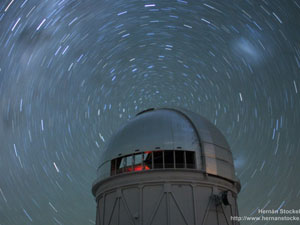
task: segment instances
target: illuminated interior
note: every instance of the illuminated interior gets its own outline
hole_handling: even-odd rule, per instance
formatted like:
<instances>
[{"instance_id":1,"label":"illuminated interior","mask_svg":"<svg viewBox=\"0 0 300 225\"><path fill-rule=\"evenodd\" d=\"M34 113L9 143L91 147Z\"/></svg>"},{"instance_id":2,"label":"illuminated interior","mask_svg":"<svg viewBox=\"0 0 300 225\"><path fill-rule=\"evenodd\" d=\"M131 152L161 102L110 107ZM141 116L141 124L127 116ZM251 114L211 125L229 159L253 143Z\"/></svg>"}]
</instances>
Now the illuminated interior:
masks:
<instances>
[{"instance_id":1,"label":"illuminated interior","mask_svg":"<svg viewBox=\"0 0 300 225\"><path fill-rule=\"evenodd\" d=\"M111 176L122 173L138 171L150 170L155 169L176 169L178 168L195 169L195 154L193 151L173 150L159 150L155 151L148 151L140 153L136 153L129 155L124 156L111 160Z\"/></svg>"}]
</instances>

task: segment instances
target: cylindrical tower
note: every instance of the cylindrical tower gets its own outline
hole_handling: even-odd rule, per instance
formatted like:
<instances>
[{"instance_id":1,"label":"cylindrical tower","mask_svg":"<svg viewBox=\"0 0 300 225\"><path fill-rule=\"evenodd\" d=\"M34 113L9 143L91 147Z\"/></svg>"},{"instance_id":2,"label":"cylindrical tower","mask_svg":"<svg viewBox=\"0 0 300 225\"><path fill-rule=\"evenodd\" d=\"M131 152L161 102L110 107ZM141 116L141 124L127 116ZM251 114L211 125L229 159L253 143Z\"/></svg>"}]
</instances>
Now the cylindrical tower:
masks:
<instances>
[{"instance_id":1,"label":"cylindrical tower","mask_svg":"<svg viewBox=\"0 0 300 225\"><path fill-rule=\"evenodd\" d=\"M240 190L240 183L235 174L232 156L228 143L219 130L211 123L200 115L181 109L161 108L159 109L149 109L139 113L119 130L110 140L101 156L97 179L93 185L92 192L96 199L97 204L96 225L238 225L237 221L232 220L231 216L238 216L238 210L236 201L237 195Z\"/></svg>"}]
</instances>

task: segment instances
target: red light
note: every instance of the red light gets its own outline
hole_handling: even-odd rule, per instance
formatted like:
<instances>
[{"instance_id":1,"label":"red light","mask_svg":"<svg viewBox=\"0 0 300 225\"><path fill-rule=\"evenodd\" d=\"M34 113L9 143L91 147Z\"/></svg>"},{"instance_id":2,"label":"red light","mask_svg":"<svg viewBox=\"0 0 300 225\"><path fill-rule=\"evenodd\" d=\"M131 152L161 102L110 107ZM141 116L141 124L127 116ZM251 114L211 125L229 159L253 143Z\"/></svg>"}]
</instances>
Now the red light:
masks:
<instances>
[{"instance_id":1,"label":"red light","mask_svg":"<svg viewBox=\"0 0 300 225\"><path fill-rule=\"evenodd\" d=\"M134 166L134 171L142 171L143 169L144 168L140 165L136 165L138 166Z\"/></svg>"},{"instance_id":2,"label":"red light","mask_svg":"<svg viewBox=\"0 0 300 225\"><path fill-rule=\"evenodd\" d=\"M134 167L134 171L139 171L146 170L150 170L150 168L146 165L145 164L144 169L142 165L137 165L135 166Z\"/></svg>"},{"instance_id":3,"label":"red light","mask_svg":"<svg viewBox=\"0 0 300 225\"><path fill-rule=\"evenodd\" d=\"M124 168L124 172L128 172L139 171L146 170L150 170L150 167L146 165L144 165L144 167L141 165L136 165L132 168L133 167L128 167Z\"/></svg>"}]
</instances>

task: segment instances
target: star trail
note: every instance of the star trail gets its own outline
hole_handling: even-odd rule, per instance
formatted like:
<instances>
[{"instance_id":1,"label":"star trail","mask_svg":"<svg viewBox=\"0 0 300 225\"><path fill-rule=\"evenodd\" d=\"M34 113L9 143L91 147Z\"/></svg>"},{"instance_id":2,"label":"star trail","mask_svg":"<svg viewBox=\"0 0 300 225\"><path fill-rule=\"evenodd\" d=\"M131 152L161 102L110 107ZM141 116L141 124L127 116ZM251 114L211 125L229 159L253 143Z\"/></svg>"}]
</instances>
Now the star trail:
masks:
<instances>
[{"instance_id":1,"label":"star trail","mask_svg":"<svg viewBox=\"0 0 300 225\"><path fill-rule=\"evenodd\" d=\"M96 204L91 192L92 184L96 177L96 169L104 146L111 136L120 126L142 110L154 107L182 107L200 114L207 118L219 128L226 137L232 149L237 173L242 185L238 200L240 216L258 215L258 209L298 209L300 205L300 183L299 179L300 135L300 0L290 0L199 1L171 0L162 1L122 0L116 1L76 0L5 0L0 2L0 210L0 225L30 224L35 225L70 225L95 224ZM294 224L291 222L280 222L280 224Z\"/></svg>"}]
</instances>

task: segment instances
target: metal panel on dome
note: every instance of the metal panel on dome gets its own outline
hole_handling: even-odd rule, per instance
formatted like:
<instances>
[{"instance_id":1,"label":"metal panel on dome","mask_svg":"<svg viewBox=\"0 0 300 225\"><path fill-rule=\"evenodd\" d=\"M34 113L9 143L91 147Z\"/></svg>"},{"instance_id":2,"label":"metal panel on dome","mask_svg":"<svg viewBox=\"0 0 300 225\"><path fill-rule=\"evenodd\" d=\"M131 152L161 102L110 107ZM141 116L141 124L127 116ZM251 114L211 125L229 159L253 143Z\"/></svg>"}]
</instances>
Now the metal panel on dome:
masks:
<instances>
[{"instance_id":1,"label":"metal panel on dome","mask_svg":"<svg viewBox=\"0 0 300 225\"><path fill-rule=\"evenodd\" d=\"M131 154L137 150L141 152L158 149L171 150L181 149L199 151L200 149L198 138L190 122L184 117L175 111L167 110L155 110L140 115L131 120L129 123L122 127L120 131L112 138L105 150L101 158L100 165L106 161L117 157L121 155Z\"/></svg>"},{"instance_id":2,"label":"metal panel on dome","mask_svg":"<svg viewBox=\"0 0 300 225\"><path fill-rule=\"evenodd\" d=\"M112 137L105 150L100 160L100 165L98 169L98 178L103 179L109 176L110 170L110 161L116 158L135 153L141 152L163 150L184 150L195 151L196 163L196 168L210 174L222 177L231 180L235 182L234 168L232 156L229 146L225 138L216 126L203 117L195 113L182 109L159 108L161 109L154 109L146 110L140 113L121 128L117 134Z\"/></svg>"},{"instance_id":3,"label":"metal panel on dome","mask_svg":"<svg viewBox=\"0 0 300 225\"><path fill-rule=\"evenodd\" d=\"M220 147L213 144L207 143L203 143L203 145L204 153L205 157L216 158L214 159L225 161L232 165L233 165L232 153L226 149Z\"/></svg>"},{"instance_id":4,"label":"metal panel on dome","mask_svg":"<svg viewBox=\"0 0 300 225\"><path fill-rule=\"evenodd\" d=\"M201 142L213 143L214 144L222 147L229 150L230 148L224 136L215 125L214 125L209 121L203 117L198 114L195 113L184 109L179 109L177 110L183 113L192 121L198 132L200 137L201 137Z\"/></svg>"},{"instance_id":5,"label":"metal panel on dome","mask_svg":"<svg viewBox=\"0 0 300 225\"><path fill-rule=\"evenodd\" d=\"M233 160L231 151L229 146L223 134L219 131L217 127L203 117L195 113L182 109L176 109L177 112L184 114L184 116L188 118L195 128L200 140L202 150L201 155L204 160L205 170L208 174L212 174L218 176L234 181L236 181L234 170Z\"/></svg>"}]
</instances>

